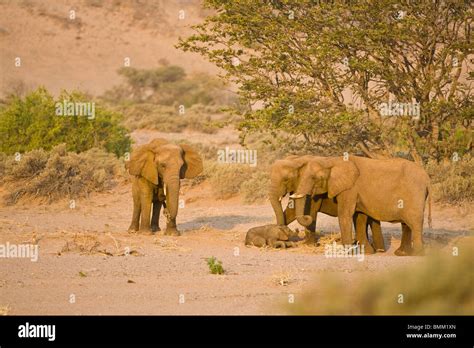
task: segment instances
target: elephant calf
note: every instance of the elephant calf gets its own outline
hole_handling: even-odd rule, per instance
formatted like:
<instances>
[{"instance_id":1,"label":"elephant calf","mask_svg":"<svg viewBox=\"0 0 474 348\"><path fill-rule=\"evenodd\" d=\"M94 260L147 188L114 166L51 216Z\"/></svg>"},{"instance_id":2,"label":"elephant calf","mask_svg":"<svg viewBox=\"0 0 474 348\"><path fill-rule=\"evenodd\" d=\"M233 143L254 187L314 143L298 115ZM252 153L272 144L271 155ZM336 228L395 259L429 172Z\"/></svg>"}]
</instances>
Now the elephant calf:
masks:
<instances>
[{"instance_id":1,"label":"elephant calf","mask_svg":"<svg viewBox=\"0 0 474 348\"><path fill-rule=\"evenodd\" d=\"M295 246L294 242L289 241L289 237L295 237L299 234L291 230L288 226L276 225L265 225L263 226L255 227L248 230L246 236L245 245L251 245L259 247L268 246L276 248L283 248Z\"/></svg>"}]
</instances>

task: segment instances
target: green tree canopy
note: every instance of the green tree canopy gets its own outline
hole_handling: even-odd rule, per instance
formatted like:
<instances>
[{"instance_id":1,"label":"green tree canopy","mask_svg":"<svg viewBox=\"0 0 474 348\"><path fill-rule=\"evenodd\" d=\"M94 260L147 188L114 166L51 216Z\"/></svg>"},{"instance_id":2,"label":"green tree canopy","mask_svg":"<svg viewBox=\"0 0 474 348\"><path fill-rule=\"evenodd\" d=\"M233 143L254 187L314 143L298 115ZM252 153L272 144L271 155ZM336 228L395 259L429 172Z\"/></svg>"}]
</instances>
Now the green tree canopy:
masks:
<instances>
[{"instance_id":1,"label":"green tree canopy","mask_svg":"<svg viewBox=\"0 0 474 348\"><path fill-rule=\"evenodd\" d=\"M410 152L416 161L420 156L438 159L471 150L473 107L472 85L473 45L471 34L473 8L469 1L406 1L384 0L375 1L243 0L205 0L205 5L216 12L195 28L195 34L180 40L178 47L186 51L198 52L224 70L225 78L237 84L243 104L249 105L241 125L243 133L256 131L271 132L276 136L290 138L294 147L329 154L360 149L369 154L391 155L399 151ZM396 111L403 105L419 106L419 116L405 111L395 117L382 114L383 105L393 105Z\"/></svg>"}]
</instances>

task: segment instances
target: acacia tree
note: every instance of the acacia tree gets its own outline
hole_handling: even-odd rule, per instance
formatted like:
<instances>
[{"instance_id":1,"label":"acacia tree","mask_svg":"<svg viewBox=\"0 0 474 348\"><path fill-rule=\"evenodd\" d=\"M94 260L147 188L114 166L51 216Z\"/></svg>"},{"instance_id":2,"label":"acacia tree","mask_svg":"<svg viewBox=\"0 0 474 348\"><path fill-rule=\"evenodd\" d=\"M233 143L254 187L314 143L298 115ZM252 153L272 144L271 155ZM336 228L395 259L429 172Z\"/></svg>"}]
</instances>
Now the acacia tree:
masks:
<instances>
[{"instance_id":1,"label":"acacia tree","mask_svg":"<svg viewBox=\"0 0 474 348\"><path fill-rule=\"evenodd\" d=\"M421 2L386 0L376 1L309 1L287 0L273 1L257 0L205 0L204 5L216 11L201 24L194 26L195 34L180 40L178 47L186 51L198 52L224 70L223 77L235 83L243 102L250 107L242 112L244 119L239 128L244 132L271 132L275 137L288 138L302 150L315 150L325 154L361 150L375 158L377 154L392 155L398 151L410 151L415 160L420 160L421 156L439 159L451 155L455 150L461 154L472 149L472 71L472 46L471 30L473 10L468 1L431 1ZM401 103L419 103L420 117L405 115L384 117L379 106L390 101Z\"/></svg>"}]
</instances>

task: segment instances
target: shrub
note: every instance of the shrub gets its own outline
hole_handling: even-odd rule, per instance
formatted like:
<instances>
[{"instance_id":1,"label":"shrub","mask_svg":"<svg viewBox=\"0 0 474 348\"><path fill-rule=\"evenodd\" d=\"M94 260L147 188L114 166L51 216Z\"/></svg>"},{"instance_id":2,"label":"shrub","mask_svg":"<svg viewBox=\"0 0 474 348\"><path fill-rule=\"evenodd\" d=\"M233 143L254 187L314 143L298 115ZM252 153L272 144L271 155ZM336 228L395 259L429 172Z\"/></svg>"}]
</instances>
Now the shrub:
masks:
<instances>
[{"instance_id":1,"label":"shrub","mask_svg":"<svg viewBox=\"0 0 474 348\"><path fill-rule=\"evenodd\" d=\"M225 272L225 271L222 265L222 262L218 260L214 257L210 257L212 258L207 258L206 260L211 274L224 274Z\"/></svg>"},{"instance_id":2,"label":"shrub","mask_svg":"<svg viewBox=\"0 0 474 348\"><path fill-rule=\"evenodd\" d=\"M267 171L260 170L253 173L248 180L244 181L241 186L240 190L243 196L244 203L251 203L267 199L268 195L268 189L270 182L270 177Z\"/></svg>"},{"instance_id":3,"label":"shrub","mask_svg":"<svg viewBox=\"0 0 474 348\"><path fill-rule=\"evenodd\" d=\"M474 199L474 160L470 155L466 155L457 161L445 160L439 163L435 161L430 161L427 166L427 170L431 178L433 198L436 201L454 204L464 202L472 202Z\"/></svg>"},{"instance_id":4,"label":"shrub","mask_svg":"<svg viewBox=\"0 0 474 348\"><path fill-rule=\"evenodd\" d=\"M451 315L474 315L474 293L472 289L472 253L474 245L472 237L468 237L459 243L459 255L454 257L449 247L449 252L425 257L420 264L412 265L380 274L376 277L366 276L361 277L348 285L347 280L334 275L318 278L318 288L312 289L303 294L300 300L291 305L286 307L291 314L304 315ZM403 294L403 303L399 303L399 294Z\"/></svg>"},{"instance_id":5,"label":"shrub","mask_svg":"<svg viewBox=\"0 0 474 348\"><path fill-rule=\"evenodd\" d=\"M74 198L85 196L93 191L102 191L112 188L120 177L125 177L125 172L121 163L114 155L106 152L102 149L93 148L87 151L77 154L73 152L67 152L65 144L55 146L49 153L43 150L33 150L23 155L19 161L15 161L12 156L3 156L0 163L3 173L2 178L10 192L7 196L7 203L13 204L23 197L40 197L47 198L49 202L65 197Z\"/></svg>"},{"instance_id":6,"label":"shrub","mask_svg":"<svg viewBox=\"0 0 474 348\"><path fill-rule=\"evenodd\" d=\"M210 105L224 105L237 104L237 98L234 93L227 91L224 87L224 83L214 77L204 74L197 74L190 76L186 75L184 69L178 66L170 65L165 65L152 69L139 69L128 67L122 68L118 70L118 74L125 77L125 84L119 85L104 93L103 98L108 101L118 103L125 101L139 103L143 102L169 106L176 105L183 105L188 108L195 104Z\"/></svg>"},{"instance_id":7,"label":"shrub","mask_svg":"<svg viewBox=\"0 0 474 348\"><path fill-rule=\"evenodd\" d=\"M217 199L227 199L240 192L240 189L243 182L250 176L254 169L247 165L239 164L228 164L206 161L203 175L208 178L212 188L213 193Z\"/></svg>"},{"instance_id":8,"label":"shrub","mask_svg":"<svg viewBox=\"0 0 474 348\"><path fill-rule=\"evenodd\" d=\"M0 146L0 152L11 154L18 152L24 152L42 148L48 150L61 143L65 143L68 151L80 152L88 150L94 147L102 148L107 151L119 156L130 150L131 139L126 133L126 129L119 125L120 115L96 105L95 110L95 117L90 119L85 116L56 116L56 102L61 103L65 100L71 102L93 102L85 95L78 92L70 93L63 91L56 101L45 88L39 88L23 97L9 96L6 107L0 110L0 132L2 139Z\"/></svg>"},{"instance_id":9,"label":"shrub","mask_svg":"<svg viewBox=\"0 0 474 348\"><path fill-rule=\"evenodd\" d=\"M148 129L157 130L163 132L181 132L186 129L198 131L208 134L215 134L220 126L210 118L216 111L211 108L206 108L196 105L187 109L184 115L178 114L178 107L165 106L148 103L128 103L117 106L116 110L124 115L124 126L131 130L140 129Z\"/></svg>"}]
</instances>

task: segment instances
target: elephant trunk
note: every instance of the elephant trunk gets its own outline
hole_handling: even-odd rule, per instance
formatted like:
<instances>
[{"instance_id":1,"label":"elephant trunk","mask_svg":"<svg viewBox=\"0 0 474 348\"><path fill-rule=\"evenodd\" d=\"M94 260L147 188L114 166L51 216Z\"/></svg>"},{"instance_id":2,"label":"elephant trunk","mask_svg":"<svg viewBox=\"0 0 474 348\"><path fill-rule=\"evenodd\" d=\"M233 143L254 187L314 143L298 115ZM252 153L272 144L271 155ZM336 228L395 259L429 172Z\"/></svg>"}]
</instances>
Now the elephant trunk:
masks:
<instances>
[{"instance_id":1,"label":"elephant trunk","mask_svg":"<svg viewBox=\"0 0 474 348\"><path fill-rule=\"evenodd\" d=\"M170 220L174 221L177 215L179 202L179 197L180 183L179 176L175 176L165 181L166 189L166 196L167 208Z\"/></svg>"},{"instance_id":2,"label":"elephant trunk","mask_svg":"<svg viewBox=\"0 0 474 348\"><path fill-rule=\"evenodd\" d=\"M280 193L277 187L271 187L269 193L269 199L275 214L277 222L277 225L285 225L285 219L280 199L282 195L280 195Z\"/></svg>"},{"instance_id":3,"label":"elephant trunk","mask_svg":"<svg viewBox=\"0 0 474 348\"><path fill-rule=\"evenodd\" d=\"M293 198L295 202L295 213L297 221L303 226L307 227L308 226L312 223L313 219L310 215L305 215L305 209L306 195L301 195L303 196L297 195L293 195Z\"/></svg>"}]
</instances>

